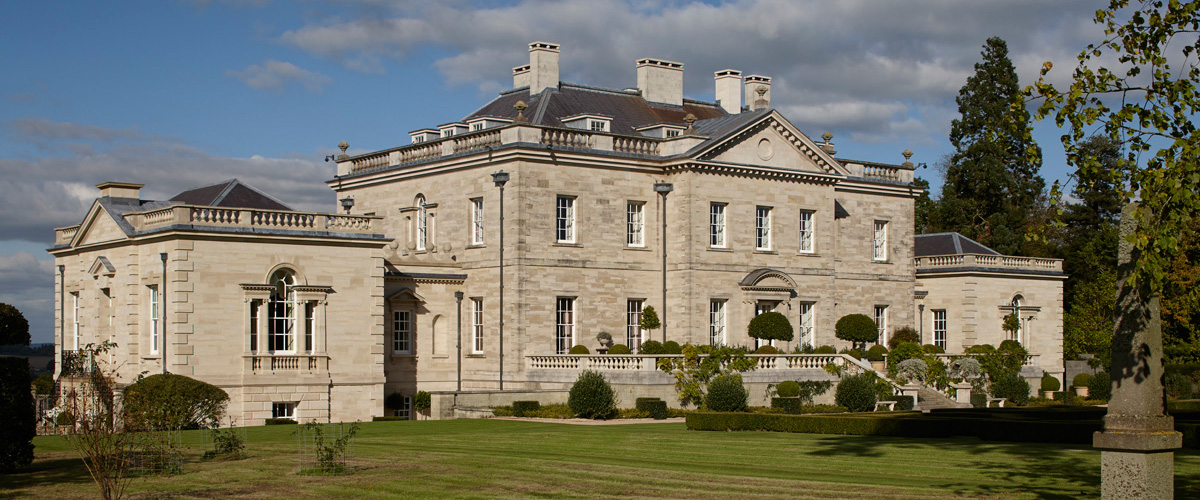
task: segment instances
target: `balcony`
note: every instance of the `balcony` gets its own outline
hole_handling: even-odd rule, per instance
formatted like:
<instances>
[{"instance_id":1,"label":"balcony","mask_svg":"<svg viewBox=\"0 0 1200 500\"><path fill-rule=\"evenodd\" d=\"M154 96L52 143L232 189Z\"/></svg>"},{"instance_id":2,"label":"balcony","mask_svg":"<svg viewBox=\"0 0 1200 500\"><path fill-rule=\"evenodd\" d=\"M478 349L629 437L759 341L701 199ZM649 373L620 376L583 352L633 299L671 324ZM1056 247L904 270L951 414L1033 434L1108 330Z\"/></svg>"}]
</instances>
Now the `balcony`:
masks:
<instances>
[{"instance_id":1,"label":"balcony","mask_svg":"<svg viewBox=\"0 0 1200 500\"><path fill-rule=\"evenodd\" d=\"M329 364L329 356L323 355L301 354L293 355L253 354L244 356L245 364L245 369L244 373L257 375L264 374L319 374L328 372Z\"/></svg>"}]
</instances>

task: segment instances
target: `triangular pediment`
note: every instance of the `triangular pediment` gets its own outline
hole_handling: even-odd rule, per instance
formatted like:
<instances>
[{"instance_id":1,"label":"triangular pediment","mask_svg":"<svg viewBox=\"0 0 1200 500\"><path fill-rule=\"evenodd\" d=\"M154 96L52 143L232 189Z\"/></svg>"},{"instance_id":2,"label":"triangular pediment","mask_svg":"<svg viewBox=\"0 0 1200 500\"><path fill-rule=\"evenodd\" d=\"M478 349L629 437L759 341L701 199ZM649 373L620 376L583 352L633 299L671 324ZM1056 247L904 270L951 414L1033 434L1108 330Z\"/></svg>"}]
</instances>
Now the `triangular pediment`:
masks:
<instances>
[{"instance_id":1,"label":"triangular pediment","mask_svg":"<svg viewBox=\"0 0 1200 500\"><path fill-rule=\"evenodd\" d=\"M115 268L105 256L99 256L89 268L88 273L94 276L111 276L115 275Z\"/></svg>"},{"instance_id":2,"label":"triangular pediment","mask_svg":"<svg viewBox=\"0 0 1200 500\"><path fill-rule=\"evenodd\" d=\"M425 299L410 288L404 288L392 294L387 297L388 302L405 302L424 303Z\"/></svg>"},{"instance_id":3,"label":"triangular pediment","mask_svg":"<svg viewBox=\"0 0 1200 500\"><path fill-rule=\"evenodd\" d=\"M70 246L78 246L122 240L128 237L112 217L99 203L95 203L89 211L73 240Z\"/></svg>"},{"instance_id":4,"label":"triangular pediment","mask_svg":"<svg viewBox=\"0 0 1200 500\"><path fill-rule=\"evenodd\" d=\"M810 139L798 130L776 112L771 112L759 120L746 126L737 132L707 148L698 155L701 160L746 165L759 165L821 174L848 175L848 170Z\"/></svg>"}]
</instances>

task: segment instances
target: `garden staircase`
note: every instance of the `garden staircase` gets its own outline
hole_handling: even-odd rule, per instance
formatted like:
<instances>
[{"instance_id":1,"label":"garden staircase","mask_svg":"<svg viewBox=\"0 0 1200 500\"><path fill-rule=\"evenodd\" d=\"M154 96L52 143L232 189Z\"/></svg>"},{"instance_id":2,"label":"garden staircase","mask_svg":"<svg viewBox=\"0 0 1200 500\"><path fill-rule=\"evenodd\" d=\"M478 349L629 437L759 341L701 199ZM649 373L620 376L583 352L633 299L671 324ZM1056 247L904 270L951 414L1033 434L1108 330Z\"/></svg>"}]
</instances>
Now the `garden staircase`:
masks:
<instances>
[{"instance_id":1,"label":"garden staircase","mask_svg":"<svg viewBox=\"0 0 1200 500\"><path fill-rule=\"evenodd\" d=\"M919 407L921 411L926 412L934 409L953 408L960 408L959 404L938 390L924 386L918 390Z\"/></svg>"}]
</instances>

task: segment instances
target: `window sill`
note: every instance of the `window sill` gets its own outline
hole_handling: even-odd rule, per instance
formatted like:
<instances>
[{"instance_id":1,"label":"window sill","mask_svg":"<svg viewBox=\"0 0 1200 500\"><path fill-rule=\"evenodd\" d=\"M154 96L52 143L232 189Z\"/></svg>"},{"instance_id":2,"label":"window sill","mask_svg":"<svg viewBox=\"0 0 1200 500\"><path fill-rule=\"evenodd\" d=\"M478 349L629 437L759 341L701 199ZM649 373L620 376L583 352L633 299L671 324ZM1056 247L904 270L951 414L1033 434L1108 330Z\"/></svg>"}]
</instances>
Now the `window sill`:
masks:
<instances>
[{"instance_id":1,"label":"window sill","mask_svg":"<svg viewBox=\"0 0 1200 500\"><path fill-rule=\"evenodd\" d=\"M405 352L397 353L399 352L394 352L389 355L393 358L414 358L417 356L413 353L409 352Z\"/></svg>"},{"instance_id":2,"label":"window sill","mask_svg":"<svg viewBox=\"0 0 1200 500\"><path fill-rule=\"evenodd\" d=\"M651 249L644 246L636 246L638 247L630 246L626 246L623 250L636 251L648 252L652 250Z\"/></svg>"},{"instance_id":3,"label":"window sill","mask_svg":"<svg viewBox=\"0 0 1200 500\"><path fill-rule=\"evenodd\" d=\"M805 257L819 257L822 255L821 254L814 252L799 252L795 255Z\"/></svg>"},{"instance_id":4,"label":"window sill","mask_svg":"<svg viewBox=\"0 0 1200 500\"><path fill-rule=\"evenodd\" d=\"M467 358L472 358L483 359L487 356L483 353L471 353L466 355Z\"/></svg>"},{"instance_id":5,"label":"window sill","mask_svg":"<svg viewBox=\"0 0 1200 500\"><path fill-rule=\"evenodd\" d=\"M560 247L566 247L583 248L583 245L579 243L565 242L554 242L551 246Z\"/></svg>"},{"instance_id":6,"label":"window sill","mask_svg":"<svg viewBox=\"0 0 1200 500\"><path fill-rule=\"evenodd\" d=\"M465 249L473 249L486 248L486 244L470 244L465 247Z\"/></svg>"},{"instance_id":7,"label":"window sill","mask_svg":"<svg viewBox=\"0 0 1200 500\"><path fill-rule=\"evenodd\" d=\"M885 265L889 265L893 264L893 262L889 260L874 260L872 261L874 264Z\"/></svg>"},{"instance_id":8,"label":"window sill","mask_svg":"<svg viewBox=\"0 0 1200 500\"><path fill-rule=\"evenodd\" d=\"M779 253L778 252L774 250L764 249L755 249L753 253L756 254L776 255Z\"/></svg>"},{"instance_id":9,"label":"window sill","mask_svg":"<svg viewBox=\"0 0 1200 500\"><path fill-rule=\"evenodd\" d=\"M733 249L725 247L713 247L709 246L711 247L707 247L707 251L720 252L733 252Z\"/></svg>"}]
</instances>

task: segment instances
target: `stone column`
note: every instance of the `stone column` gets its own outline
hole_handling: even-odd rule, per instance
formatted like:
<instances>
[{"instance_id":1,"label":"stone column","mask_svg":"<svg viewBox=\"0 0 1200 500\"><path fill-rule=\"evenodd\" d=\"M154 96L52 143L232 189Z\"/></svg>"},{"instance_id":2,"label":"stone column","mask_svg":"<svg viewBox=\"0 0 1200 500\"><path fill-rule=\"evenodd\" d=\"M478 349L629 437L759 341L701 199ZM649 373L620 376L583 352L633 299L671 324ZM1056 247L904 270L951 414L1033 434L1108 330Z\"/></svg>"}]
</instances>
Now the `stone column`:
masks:
<instances>
[{"instance_id":1,"label":"stone column","mask_svg":"<svg viewBox=\"0 0 1200 500\"><path fill-rule=\"evenodd\" d=\"M1161 325L1158 296L1145 284L1129 285L1126 281L1132 274L1139 253L1125 238L1136 230L1136 205L1130 204L1123 209L1120 230L1116 322L1112 344L1112 396L1104 422L1104 430L1094 434L1093 446L1101 451L1102 500L1173 499L1173 450L1182 446L1182 435L1174 431L1173 418L1165 414L1164 404Z\"/></svg>"}]
</instances>

